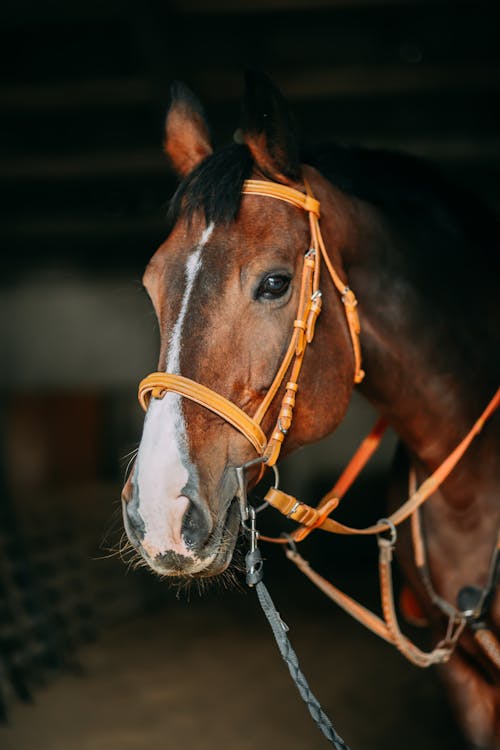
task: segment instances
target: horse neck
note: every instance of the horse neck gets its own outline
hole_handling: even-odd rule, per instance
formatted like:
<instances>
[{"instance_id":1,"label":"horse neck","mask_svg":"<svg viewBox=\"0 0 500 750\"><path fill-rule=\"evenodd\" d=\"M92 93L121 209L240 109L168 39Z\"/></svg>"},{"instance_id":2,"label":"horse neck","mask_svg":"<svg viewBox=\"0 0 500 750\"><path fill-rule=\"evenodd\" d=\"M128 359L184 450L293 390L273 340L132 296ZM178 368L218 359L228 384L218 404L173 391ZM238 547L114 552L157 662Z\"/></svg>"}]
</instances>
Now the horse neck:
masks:
<instances>
[{"instance_id":1,"label":"horse neck","mask_svg":"<svg viewBox=\"0 0 500 750\"><path fill-rule=\"evenodd\" d=\"M440 298L439 290L426 288L426 278L432 278L433 268L414 270L420 265L406 261L410 258L433 257L421 251L404 219L393 221L372 206L343 196L347 200L348 216L341 255L348 281L357 294L361 325L361 342L366 379L359 389L394 428L414 457L431 473L444 460L467 432L478 417L496 388L495 377L484 361L484 331L464 330L459 319L455 319L453 312L453 293L464 303L469 291L458 289ZM464 472L458 467L450 494L457 504L466 503L467 488L458 487ZM478 372L485 375L483 382L478 383ZM326 237L327 245L336 239ZM432 230L426 235L432 239Z\"/></svg>"}]
</instances>

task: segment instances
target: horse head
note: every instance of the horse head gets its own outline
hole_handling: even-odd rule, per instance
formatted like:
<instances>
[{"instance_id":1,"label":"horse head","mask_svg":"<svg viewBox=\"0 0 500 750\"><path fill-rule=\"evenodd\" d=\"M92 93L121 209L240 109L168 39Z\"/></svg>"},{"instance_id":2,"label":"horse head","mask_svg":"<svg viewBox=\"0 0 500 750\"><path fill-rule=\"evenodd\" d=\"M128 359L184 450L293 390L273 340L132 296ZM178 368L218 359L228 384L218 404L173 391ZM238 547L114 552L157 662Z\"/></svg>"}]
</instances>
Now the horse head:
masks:
<instances>
[{"instance_id":1,"label":"horse head","mask_svg":"<svg viewBox=\"0 0 500 750\"><path fill-rule=\"evenodd\" d=\"M143 279L158 318L161 340L158 370L183 376L210 388L252 417L268 392L288 348L300 302L302 270L311 239L307 212L283 201L241 192L247 179L268 180L304 192L304 178L322 205L322 226L331 261L343 276L341 250L346 239L341 209L332 198L332 187L315 169L300 164L291 115L280 94L263 75L247 75L241 128L237 131L237 142L213 152L201 104L185 86L175 83L166 122L165 150L181 181L169 207L170 234L151 259ZM149 401L136 462L123 491L124 520L129 539L150 566L161 574L176 576L210 576L222 572L231 560L239 525L236 468L256 458L255 448L237 429L212 411L177 393L169 391ZM328 278L324 278L323 309L313 341L304 357L292 426L283 447L286 453L323 437L337 427L347 408L353 384L353 352L342 301ZM286 378L262 419L261 429L268 436L278 416ZM260 466L246 472L249 487L259 479Z\"/></svg>"}]
</instances>

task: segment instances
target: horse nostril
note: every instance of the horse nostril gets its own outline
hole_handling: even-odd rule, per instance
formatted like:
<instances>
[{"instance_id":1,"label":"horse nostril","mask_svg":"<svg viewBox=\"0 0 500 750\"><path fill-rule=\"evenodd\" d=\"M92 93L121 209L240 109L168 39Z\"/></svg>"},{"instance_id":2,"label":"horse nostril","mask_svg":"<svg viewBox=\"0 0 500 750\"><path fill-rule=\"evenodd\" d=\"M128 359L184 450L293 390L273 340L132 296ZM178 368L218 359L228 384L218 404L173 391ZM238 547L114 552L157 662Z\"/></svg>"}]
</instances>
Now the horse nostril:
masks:
<instances>
[{"instance_id":1,"label":"horse nostril","mask_svg":"<svg viewBox=\"0 0 500 750\"><path fill-rule=\"evenodd\" d=\"M211 526L209 518L198 506L191 502L189 507L184 516L182 524L182 536L187 547L191 549L201 549L207 541L211 531Z\"/></svg>"}]
</instances>

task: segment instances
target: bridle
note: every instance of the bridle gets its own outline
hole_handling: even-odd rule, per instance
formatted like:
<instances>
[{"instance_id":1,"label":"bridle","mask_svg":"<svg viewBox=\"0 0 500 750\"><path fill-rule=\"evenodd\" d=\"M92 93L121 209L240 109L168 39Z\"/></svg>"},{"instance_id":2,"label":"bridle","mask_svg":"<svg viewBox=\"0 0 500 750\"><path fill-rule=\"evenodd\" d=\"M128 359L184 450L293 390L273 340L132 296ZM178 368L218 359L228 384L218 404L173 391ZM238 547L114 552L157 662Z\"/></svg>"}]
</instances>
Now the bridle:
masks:
<instances>
[{"instance_id":1,"label":"bridle","mask_svg":"<svg viewBox=\"0 0 500 750\"><path fill-rule=\"evenodd\" d=\"M243 434L252 445L263 463L270 467L276 464L284 440L291 427L300 373L307 348L314 338L316 322L322 306L322 294L319 288L322 259L343 302L354 355L354 381L359 384L365 375L361 368L360 329L356 298L353 292L340 277L328 257L319 226L320 204L312 195L307 186L307 194L282 184L261 180L245 180L242 190L242 194L264 196L284 201L308 213L311 237L310 246L304 256L298 306L289 345L272 383L252 418L238 406L208 387L181 375L162 372L152 373L142 380L139 386L139 401L145 411L150 398L162 398L167 391L172 391L201 405L220 416ZM268 441L261 427L262 422L289 371L289 375L274 428Z\"/></svg>"},{"instance_id":2,"label":"bridle","mask_svg":"<svg viewBox=\"0 0 500 750\"><path fill-rule=\"evenodd\" d=\"M287 556L328 595L353 616L378 635L393 644L413 663L424 666L448 660L465 625L471 622L466 612L450 608L447 635L432 652L422 652L399 631L394 604L391 565L397 526L408 518L412 519L414 545L421 550L422 541L418 523L418 510L436 491L460 460L473 440L500 404L500 388L469 432L440 466L419 486L411 486L409 498L391 516L363 529L350 528L329 517L378 446L386 427L385 420L379 420L362 444L330 492L314 508L281 491L276 484L265 495L266 502L300 525L292 534L282 538L270 538L259 535L255 528L255 515L252 511L251 545L255 552L257 539L288 545ZM361 364L360 329L356 296L334 267L326 251L319 224L320 205L305 182L305 192L268 180L245 180L241 193L281 200L307 212L310 226L310 246L304 256L298 305L288 348L270 387L254 415L250 416L235 404L208 387L181 375L162 372L152 373L140 382L138 396L141 405L145 411L151 398L161 399L169 391L190 399L218 415L235 428L251 443L258 457L236 469L242 521L248 521L249 509L246 494L245 471L255 465L274 467L277 478L276 464L285 438L291 428L301 369L308 346L313 341L317 319L321 311L322 299L320 288L321 266L323 262L344 306L348 330L352 345L354 364L354 383L360 383L364 376ZM317 528L333 533L355 535L376 535L378 540L380 580L384 621L321 578L297 552L295 545ZM268 440L261 426L263 420L288 375L276 422ZM481 646L500 668L500 646L488 630L488 644ZM493 558L496 573L500 537ZM389 539L382 535L390 531ZM483 591L482 601L488 597Z\"/></svg>"}]
</instances>

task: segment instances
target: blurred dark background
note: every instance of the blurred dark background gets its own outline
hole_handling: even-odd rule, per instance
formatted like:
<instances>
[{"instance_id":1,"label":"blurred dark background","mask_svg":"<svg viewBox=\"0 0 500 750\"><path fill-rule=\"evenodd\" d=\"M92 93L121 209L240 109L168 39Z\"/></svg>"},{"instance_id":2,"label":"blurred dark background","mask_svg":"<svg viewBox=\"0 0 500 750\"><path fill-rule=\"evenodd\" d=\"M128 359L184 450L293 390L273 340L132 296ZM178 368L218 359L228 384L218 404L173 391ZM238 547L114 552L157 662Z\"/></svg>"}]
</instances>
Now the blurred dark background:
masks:
<instances>
[{"instance_id":1,"label":"blurred dark background","mask_svg":"<svg viewBox=\"0 0 500 750\"><path fill-rule=\"evenodd\" d=\"M496 211L500 203L500 53L497 3L478 0L181 0L177 2L96 0L20 0L2 5L0 36L0 193L2 265L0 292L2 457L0 471L0 711L7 723L0 731L0 744L8 750L29 748L114 750L119 747L141 748L155 741L168 748L324 747L298 702L252 596L215 587L203 595L176 592L144 570L131 572L120 558L119 494L129 455L139 440L142 417L135 398L137 380L156 366L158 340L154 317L140 283L143 267L165 235L165 211L176 184L160 151L170 81L183 79L204 101L216 145L229 141L237 128L243 69L257 66L268 72L292 104L306 141L326 140L402 150L433 160L445 173L478 193ZM462 747L435 675L419 673L316 595L270 550L266 574L284 615L294 626L294 640L311 680L353 748ZM288 462L284 486L312 500L328 487L375 415L357 398L338 435ZM304 554L349 590L377 606L374 545L321 539L306 546ZM383 512L384 477L395 442L391 437L342 512L354 523L373 520ZM279 520L271 517L264 522L279 531Z\"/></svg>"}]
</instances>

